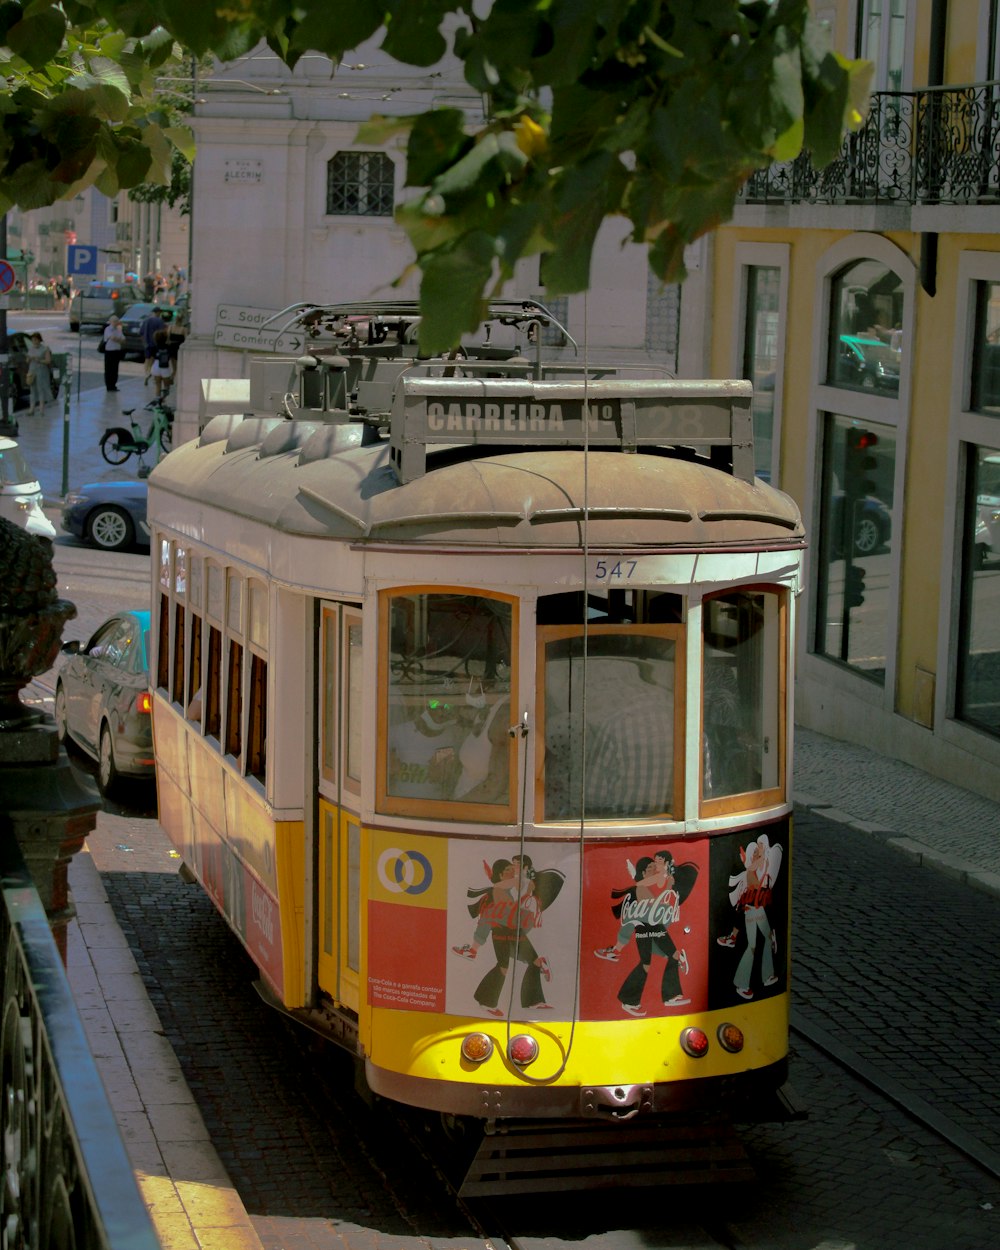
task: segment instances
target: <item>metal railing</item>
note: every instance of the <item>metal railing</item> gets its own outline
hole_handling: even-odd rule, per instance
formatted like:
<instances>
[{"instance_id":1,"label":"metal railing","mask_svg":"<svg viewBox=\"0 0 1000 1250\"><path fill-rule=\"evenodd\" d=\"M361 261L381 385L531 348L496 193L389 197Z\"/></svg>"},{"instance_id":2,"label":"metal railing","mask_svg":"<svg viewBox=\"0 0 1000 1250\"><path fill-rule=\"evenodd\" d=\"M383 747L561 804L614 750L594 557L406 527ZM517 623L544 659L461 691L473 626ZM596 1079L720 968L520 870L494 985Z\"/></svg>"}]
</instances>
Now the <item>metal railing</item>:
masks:
<instances>
[{"instance_id":1,"label":"metal railing","mask_svg":"<svg viewBox=\"0 0 1000 1250\"><path fill-rule=\"evenodd\" d=\"M0 1117L3 1169L0 1179L0 1220L4 1245L12 1250L159 1250L159 1244L136 1181L81 1024L43 906L13 837L0 837L0 946L3 956Z\"/></svg>"},{"instance_id":2,"label":"metal railing","mask_svg":"<svg viewBox=\"0 0 1000 1250\"><path fill-rule=\"evenodd\" d=\"M808 151L793 160L756 171L745 184L738 202L749 204L813 203L818 204L969 205L1000 203L1000 80L974 84L925 88L910 92L878 92L872 96L869 114L860 130L845 137L839 156L822 170L815 167Z\"/></svg>"}]
</instances>

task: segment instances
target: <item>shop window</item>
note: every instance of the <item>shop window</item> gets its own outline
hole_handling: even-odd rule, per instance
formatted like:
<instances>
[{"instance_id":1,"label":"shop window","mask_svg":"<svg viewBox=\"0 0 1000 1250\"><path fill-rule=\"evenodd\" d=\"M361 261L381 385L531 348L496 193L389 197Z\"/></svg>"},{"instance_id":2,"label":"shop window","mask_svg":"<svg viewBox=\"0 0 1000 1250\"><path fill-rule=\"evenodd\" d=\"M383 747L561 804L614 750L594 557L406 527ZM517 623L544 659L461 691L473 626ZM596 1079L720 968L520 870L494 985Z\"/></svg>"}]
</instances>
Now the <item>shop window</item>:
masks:
<instances>
[{"instance_id":1,"label":"shop window","mask_svg":"<svg viewBox=\"0 0 1000 1250\"><path fill-rule=\"evenodd\" d=\"M976 311L971 394L971 409L991 415L1000 415L1000 282L977 282L976 287Z\"/></svg>"},{"instance_id":2,"label":"shop window","mask_svg":"<svg viewBox=\"0 0 1000 1250\"><path fill-rule=\"evenodd\" d=\"M327 162L326 213L332 215L373 216L392 216L394 203L395 167L390 157L380 152L339 152Z\"/></svg>"},{"instance_id":3,"label":"shop window","mask_svg":"<svg viewBox=\"0 0 1000 1250\"><path fill-rule=\"evenodd\" d=\"M902 349L903 286L900 277L881 262L865 258L846 267L833 279L826 382L830 385L873 393L882 397L895 398L899 392Z\"/></svg>"},{"instance_id":4,"label":"shop window","mask_svg":"<svg viewBox=\"0 0 1000 1250\"><path fill-rule=\"evenodd\" d=\"M385 593L380 604L380 694L388 736L378 759L378 801L382 810L415 814L447 811L454 816L499 821L511 818L514 739L508 734L514 689L512 666L516 650L514 609L510 601L469 593Z\"/></svg>"},{"instance_id":5,"label":"shop window","mask_svg":"<svg viewBox=\"0 0 1000 1250\"><path fill-rule=\"evenodd\" d=\"M884 684L892 620L891 565L896 436L893 428L829 413L824 420L815 635L815 652L844 663L871 680Z\"/></svg>"},{"instance_id":6,"label":"shop window","mask_svg":"<svg viewBox=\"0 0 1000 1250\"><path fill-rule=\"evenodd\" d=\"M1000 580L1000 449L968 445L967 456L964 549L956 697L956 718L993 735L1000 736L1000 616L996 609Z\"/></svg>"},{"instance_id":7,"label":"shop window","mask_svg":"<svg viewBox=\"0 0 1000 1250\"><path fill-rule=\"evenodd\" d=\"M592 819L611 821L667 816L682 809L680 793L683 691L681 627L633 627L593 624L584 632L581 626L540 626L538 732L543 748L535 801L544 821Z\"/></svg>"},{"instance_id":8,"label":"shop window","mask_svg":"<svg viewBox=\"0 0 1000 1250\"><path fill-rule=\"evenodd\" d=\"M757 476L770 482L772 470L776 374L778 363L779 305L781 270L776 266L747 266L747 300L743 357L743 377L753 382L754 389L752 410L753 418L755 469Z\"/></svg>"},{"instance_id":9,"label":"shop window","mask_svg":"<svg viewBox=\"0 0 1000 1250\"><path fill-rule=\"evenodd\" d=\"M702 760L702 799L707 802L726 799L726 809L734 808L733 797L752 795L781 790L783 782L783 712L785 697L784 626L779 593L754 590L731 593L705 600L702 613L703 671Z\"/></svg>"}]
</instances>

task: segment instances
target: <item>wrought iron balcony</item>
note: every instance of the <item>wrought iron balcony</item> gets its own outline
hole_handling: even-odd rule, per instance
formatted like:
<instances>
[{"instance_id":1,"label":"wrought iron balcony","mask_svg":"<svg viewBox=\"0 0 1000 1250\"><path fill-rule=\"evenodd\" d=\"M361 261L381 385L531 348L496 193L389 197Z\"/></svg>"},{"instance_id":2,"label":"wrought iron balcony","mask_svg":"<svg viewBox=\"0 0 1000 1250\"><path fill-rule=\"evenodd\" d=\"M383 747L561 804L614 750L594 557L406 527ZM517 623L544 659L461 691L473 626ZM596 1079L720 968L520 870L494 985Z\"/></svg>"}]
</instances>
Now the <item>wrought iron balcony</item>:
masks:
<instances>
[{"instance_id":1,"label":"wrought iron balcony","mask_svg":"<svg viewBox=\"0 0 1000 1250\"><path fill-rule=\"evenodd\" d=\"M910 92L880 92L873 95L868 117L860 130L846 137L839 156L823 169L816 169L807 151L791 162L779 163L755 172L744 186L739 201L745 204L775 204L996 205L1000 200L1000 80L960 86L930 87Z\"/></svg>"}]
</instances>

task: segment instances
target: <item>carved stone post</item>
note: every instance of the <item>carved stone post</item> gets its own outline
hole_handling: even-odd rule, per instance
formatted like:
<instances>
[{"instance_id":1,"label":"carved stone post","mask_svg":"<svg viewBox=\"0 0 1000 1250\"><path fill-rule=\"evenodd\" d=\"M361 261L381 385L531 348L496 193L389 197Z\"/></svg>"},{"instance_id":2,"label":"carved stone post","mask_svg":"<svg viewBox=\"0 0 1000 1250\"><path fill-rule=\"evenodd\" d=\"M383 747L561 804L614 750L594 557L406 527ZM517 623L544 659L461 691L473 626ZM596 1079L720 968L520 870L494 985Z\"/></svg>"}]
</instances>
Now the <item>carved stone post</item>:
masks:
<instances>
[{"instance_id":1,"label":"carved stone post","mask_svg":"<svg viewBox=\"0 0 1000 1250\"><path fill-rule=\"evenodd\" d=\"M31 679L50 668L58 655L64 623L76 615L75 605L57 597L51 544L0 518L0 837L16 837L53 929L57 945L65 961L65 927L73 913L68 890L68 863L95 826L100 803L94 786L77 778L59 744L52 717L23 705L19 693Z\"/></svg>"}]
</instances>

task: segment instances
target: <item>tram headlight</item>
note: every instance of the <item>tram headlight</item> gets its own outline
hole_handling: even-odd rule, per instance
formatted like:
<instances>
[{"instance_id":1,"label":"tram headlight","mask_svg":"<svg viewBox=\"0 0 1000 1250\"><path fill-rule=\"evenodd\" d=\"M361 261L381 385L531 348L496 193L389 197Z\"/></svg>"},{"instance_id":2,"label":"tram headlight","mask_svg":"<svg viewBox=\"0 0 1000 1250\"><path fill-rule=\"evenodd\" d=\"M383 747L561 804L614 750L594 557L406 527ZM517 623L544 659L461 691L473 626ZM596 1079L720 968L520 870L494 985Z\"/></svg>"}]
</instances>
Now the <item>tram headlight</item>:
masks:
<instances>
[{"instance_id":1,"label":"tram headlight","mask_svg":"<svg viewBox=\"0 0 1000 1250\"><path fill-rule=\"evenodd\" d=\"M707 1035L702 1029L695 1027L688 1027L683 1030L680 1036L680 1044L685 1053L694 1058L703 1058L709 1050L709 1039Z\"/></svg>"},{"instance_id":2,"label":"tram headlight","mask_svg":"<svg viewBox=\"0 0 1000 1250\"><path fill-rule=\"evenodd\" d=\"M476 1032L468 1035L462 1040L461 1051L462 1055L468 1062L480 1063L489 1058L493 1052L494 1046L493 1040L483 1032Z\"/></svg>"},{"instance_id":3,"label":"tram headlight","mask_svg":"<svg viewBox=\"0 0 1000 1250\"><path fill-rule=\"evenodd\" d=\"M729 1023L721 1023L717 1030L717 1038L723 1049L730 1053L738 1053L744 1048L744 1036L742 1030L736 1025Z\"/></svg>"},{"instance_id":4,"label":"tram headlight","mask_svg":"<svg viewBox=\"0 0 1000 1250\"><path fill-rule=\"evenodd\" d=\"M520 1067L524 1067L531 1063L537 1058L539 1051L538 1043L534 1038L528 1035L517 1035L510 1040L508 1047L508 1055L512 1062Z\"/></svg>"}]
</instances>

